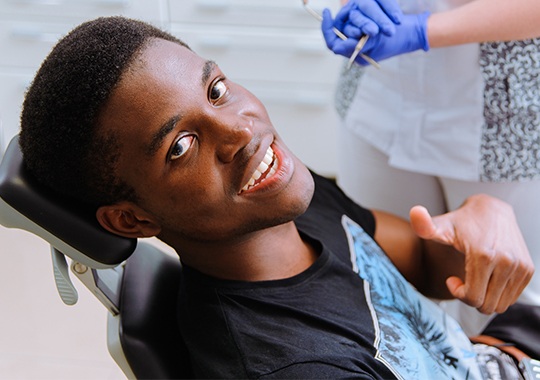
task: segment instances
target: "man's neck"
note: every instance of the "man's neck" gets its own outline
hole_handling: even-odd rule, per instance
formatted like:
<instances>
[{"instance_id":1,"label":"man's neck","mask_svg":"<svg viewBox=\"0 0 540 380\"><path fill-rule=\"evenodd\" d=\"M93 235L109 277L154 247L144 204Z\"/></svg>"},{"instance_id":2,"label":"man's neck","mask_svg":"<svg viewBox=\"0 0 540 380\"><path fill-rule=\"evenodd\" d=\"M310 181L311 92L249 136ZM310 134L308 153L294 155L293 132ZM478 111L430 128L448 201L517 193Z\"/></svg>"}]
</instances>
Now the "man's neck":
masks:
<instances>
[{"instance_id":1,"label":"man's neck","mask_svg":"<svg viewBox=\"0 0 540 380\"><path fill-rule=\"evenodd\" d=\"M192 267L207 275L223 279L247 281L262 281L289 278L302 272L311 266L317 258L319 253L308 243L302 240L294 222L284 224L253 233L247 238L229 245L195 244L189 249L176 247L185 265Z\"/></svg>"}]
</instances>

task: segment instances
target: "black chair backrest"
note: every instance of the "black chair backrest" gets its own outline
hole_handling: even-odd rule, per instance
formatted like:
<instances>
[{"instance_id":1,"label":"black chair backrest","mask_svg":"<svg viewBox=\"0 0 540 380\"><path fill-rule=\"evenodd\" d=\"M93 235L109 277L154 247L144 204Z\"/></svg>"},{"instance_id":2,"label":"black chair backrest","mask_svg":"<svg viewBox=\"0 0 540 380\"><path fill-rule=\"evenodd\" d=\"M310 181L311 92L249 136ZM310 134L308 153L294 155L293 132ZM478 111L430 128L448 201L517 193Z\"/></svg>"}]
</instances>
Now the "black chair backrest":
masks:
<instances>
[{"instance_id":1,"label":"black chair backrest","mask_svg":"<svg viewBox=\"0 0 540 380\"><path fill-rule=\"evenodd\" d=\"M24 167L22 154L18 144L18 136L15 136L10 142L0 165L0 197L4 207L13 209L26 218L27 225L9 225L9 221L5 223L7 227L15 227L25 229L35 233L43 238L60 251L75 260L94 268L103 268L117 265L127 259L135 249L137 243L136 239L129 239L114 235L108 232L99 225L95 217L94 210L83 204L66 198L55 193L40 185ZM37 233L34 226L40 231Z\"/></svg>"},{"instance_id":2,"label":"black chair backrest","mask_svg":"<svg viewBox=\"0 0 540 380\"><path fill-rule=\"evenodd\" d=\"M127 262L124 271L120 302L120 324L121 328L120 339L124 354L135 376L139 379L184 379L191 378L191 367L187 348L184 343L179 330L177 314L178 294L182 276L182 271L179 259L164 253L157 249L143 250L137 249Z\"/></svg>"}]
</instances>

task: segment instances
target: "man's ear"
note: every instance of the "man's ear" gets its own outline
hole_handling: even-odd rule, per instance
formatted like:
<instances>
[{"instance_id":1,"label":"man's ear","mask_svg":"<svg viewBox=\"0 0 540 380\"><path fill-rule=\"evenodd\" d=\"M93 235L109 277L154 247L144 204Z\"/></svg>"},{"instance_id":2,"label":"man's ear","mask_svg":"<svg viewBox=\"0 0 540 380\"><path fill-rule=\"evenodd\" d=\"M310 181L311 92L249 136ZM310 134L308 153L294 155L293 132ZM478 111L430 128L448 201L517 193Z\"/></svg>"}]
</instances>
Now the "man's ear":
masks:
<instances>
[{"instance_id":1,"label":"man's ear","mask_svg":"<svg viewBox=\"0 0 540 380\"><path fill-rule=\"evenodd\" d=\"M137 206L130 202L119 202L119 203L99 207L96 213L97 219L101 226L110 232L122 236L130 238L147 237L152 237L157 235L161 232L161 227L151 215Z\"/></svg>"}]
</instances>

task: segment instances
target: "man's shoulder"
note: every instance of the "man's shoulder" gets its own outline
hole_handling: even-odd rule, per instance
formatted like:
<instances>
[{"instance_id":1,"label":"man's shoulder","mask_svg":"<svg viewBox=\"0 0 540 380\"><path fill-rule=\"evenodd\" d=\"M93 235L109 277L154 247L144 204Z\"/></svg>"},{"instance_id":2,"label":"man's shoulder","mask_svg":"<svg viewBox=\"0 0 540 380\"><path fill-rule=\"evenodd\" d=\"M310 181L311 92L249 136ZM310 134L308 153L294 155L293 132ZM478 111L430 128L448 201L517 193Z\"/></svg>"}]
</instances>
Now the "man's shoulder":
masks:
<instances>
[{"instance_id":1,"label":"man's shoulder","mask_svg":"<svg viewBox=\"0 0 540 380\"><path fill-rule=\"evenodd\" d=\"M300 219L308 219L310 223L321 223L325 224L334 221L341 224L342 215L346 215L352 220L359 224L370 236L374 236L375 226L375 222L374 217L371 211L352 200L339 186L334 178L323 176L311 171L315 184L315 191L311 202L306 213Z\"/></svg>"}]
</instances>

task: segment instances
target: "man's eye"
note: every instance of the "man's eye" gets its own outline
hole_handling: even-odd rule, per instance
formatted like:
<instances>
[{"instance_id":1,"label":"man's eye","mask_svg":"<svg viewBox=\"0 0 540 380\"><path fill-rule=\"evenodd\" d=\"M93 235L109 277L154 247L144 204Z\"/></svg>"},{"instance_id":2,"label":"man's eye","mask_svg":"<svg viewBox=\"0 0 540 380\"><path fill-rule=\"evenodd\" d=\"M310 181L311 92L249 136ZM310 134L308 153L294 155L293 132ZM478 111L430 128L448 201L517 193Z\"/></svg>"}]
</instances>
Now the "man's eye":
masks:
<instances>
[{"instance_id":1,"label":"man's eye","mask_svg":"<svg viewBox=\"0 0 540 380\"><path fill-rule=\"evenodd\" d=\"M210 90L209 97L212 102L214 102L218 100L222 97L224 96L227 91L227 87L223 81L224 80L219 80L213 84Z\"/></svg>"},{"instance_id":2,"label":"man's eye","mask_svg":"<svg viewBox=\"0 0 540 380\"><path fill-rule=\"evenodd\" d=\"M185 154L188 150L192 144L194 139L194 136L190 135L185 135L187 136L183 136L177 140L175 142L171 150L170 155L170 160L175 160L179 158Z\"/></svg>"}]
</instances>

